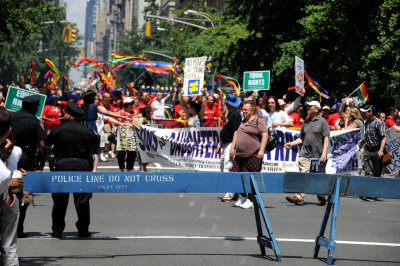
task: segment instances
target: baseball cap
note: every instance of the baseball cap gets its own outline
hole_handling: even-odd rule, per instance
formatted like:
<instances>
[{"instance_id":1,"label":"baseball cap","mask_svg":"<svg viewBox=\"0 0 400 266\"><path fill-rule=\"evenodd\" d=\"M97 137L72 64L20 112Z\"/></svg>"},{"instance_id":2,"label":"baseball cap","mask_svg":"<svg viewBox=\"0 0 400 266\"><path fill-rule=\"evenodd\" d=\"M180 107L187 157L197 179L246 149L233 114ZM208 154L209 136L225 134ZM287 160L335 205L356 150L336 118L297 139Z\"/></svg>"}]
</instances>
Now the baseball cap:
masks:
<instances>
[{"instance_id":1,"label":"baseball cap","mask_svg":"<svg viewBox=\"0 0 400 266\"><path fill-rule=\"evenodd\" d=\"M319 109L321 109L321 106L319 102L317 101L309 101L311 102L306 102L306 105L313 106L315 106Z\"/></svg>"},{"instance_id":2,"label":"baseball cap","mask_svg":"<svg viewBox=\"0 0 400 266\"><path fill-rule=\"evenodd\" d=\"M133 99L131 97L127 97L123 100L123 104L128 104L132 102L133 102Z\"/></svg>"},{"instance_id":3,"label":"baseball cap","mask_svg":"<svg viewBox=\"0 0 400 266\"><path fill-rule=\"evenodd\" d=\"M367 105L363 108L360 108L360 111L363 112L367 112L371 111L375 112L375 109L373 105Z\"/></svg>"}]
</instances>

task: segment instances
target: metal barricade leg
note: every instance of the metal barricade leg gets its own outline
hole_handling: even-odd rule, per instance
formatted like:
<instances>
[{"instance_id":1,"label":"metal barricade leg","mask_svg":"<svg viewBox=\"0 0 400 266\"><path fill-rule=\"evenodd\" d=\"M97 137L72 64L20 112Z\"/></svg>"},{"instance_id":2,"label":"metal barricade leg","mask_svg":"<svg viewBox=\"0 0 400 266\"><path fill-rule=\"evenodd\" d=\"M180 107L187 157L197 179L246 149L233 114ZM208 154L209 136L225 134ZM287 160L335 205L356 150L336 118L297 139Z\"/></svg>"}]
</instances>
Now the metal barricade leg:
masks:
<instances>
[{"instance_id":1,"label":"metal barricade leg","mask_svg":"<svg viewBox=\"0 0 400 266\"><path fill-rule=\"evenodd\" d=\"M318 257L320 246L325 246L328 250L327 264L333 264L333 253L336 248L336 243L334 242L336 226L336 221L338 206L340 202L340 198L339 194L340 190L340 178L336 179L335 189L332 195L328 195L328 202L320 230L319 234L315 239L316 244L314 252L314 258ZM331 210L332 210L331 225L330 234L329 239L324 237L324 235L327 224Z\"/></svg>"},{"instance_id":2,"label":"metal barricade leg","mask_svg":"<svg viewBox=\"0 0 400 266\"><path fill-rule=\"evenodd\" d=\"M253 174L250 177L252 189L252 194L250 194L253 202L257 228L258 234L257 241L260 246L260 249L263 256L265 256L265 247L271 248L274 251L277 261L281 261L281 258L279 250L279 245L273 233L272 228L267 215L263 202L263 198L261 194L256 181ZM260 210L264 221L268 235L268 236L264 235L262 230L262 226L260 216Z\"/></svg>"}]
</instances>

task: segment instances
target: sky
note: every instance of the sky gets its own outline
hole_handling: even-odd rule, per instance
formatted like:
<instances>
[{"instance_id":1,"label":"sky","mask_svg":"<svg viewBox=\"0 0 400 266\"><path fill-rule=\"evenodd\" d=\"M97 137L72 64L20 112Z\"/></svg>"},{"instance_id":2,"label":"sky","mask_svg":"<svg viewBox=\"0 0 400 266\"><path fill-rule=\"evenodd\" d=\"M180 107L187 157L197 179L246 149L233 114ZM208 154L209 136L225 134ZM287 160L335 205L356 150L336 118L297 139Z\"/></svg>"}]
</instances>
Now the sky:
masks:
<instances>
[{"instance_id":1,"label":"sky","mask_svg":"<svg viewBox=\"0 0 400 266\"><path fill-rule=\"evenodd\" d=\"M67 5L67 20L71 22L76 23L79 30L79 35L80 35L84 36L85 28L85 24L86 6L87 0L64 0L64 1ZM70 73L69 74L70 79L72 80L76 83L80 81L83 72L79 72L75 69L71 69ZM78 47L81 48L83 47L83 42L80 44L78 44Z\"/></svg>"}]
</instances>

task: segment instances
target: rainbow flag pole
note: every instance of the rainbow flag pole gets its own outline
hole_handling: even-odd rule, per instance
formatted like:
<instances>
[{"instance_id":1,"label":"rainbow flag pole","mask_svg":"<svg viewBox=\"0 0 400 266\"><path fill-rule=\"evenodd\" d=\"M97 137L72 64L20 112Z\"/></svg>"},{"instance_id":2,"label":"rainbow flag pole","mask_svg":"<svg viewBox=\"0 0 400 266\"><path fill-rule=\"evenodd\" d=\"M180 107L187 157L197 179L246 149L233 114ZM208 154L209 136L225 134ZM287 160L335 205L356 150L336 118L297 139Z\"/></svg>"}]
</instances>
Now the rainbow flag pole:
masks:
<instances>
[{"instance_id":1,"label":"rainbow flag pole","mask_svg":"<svg viewBox=\"0 0 400 266\"><path fill-rule=\"evenodd\" d=\"M348 98L356 92L357 92L358 95L360 99L363 103L364 105L365 103L368 99L368 97L369 97L366 89L365 82L364 82L358 87L348 96L346 97Z\"/></svg>"}]
</instances>

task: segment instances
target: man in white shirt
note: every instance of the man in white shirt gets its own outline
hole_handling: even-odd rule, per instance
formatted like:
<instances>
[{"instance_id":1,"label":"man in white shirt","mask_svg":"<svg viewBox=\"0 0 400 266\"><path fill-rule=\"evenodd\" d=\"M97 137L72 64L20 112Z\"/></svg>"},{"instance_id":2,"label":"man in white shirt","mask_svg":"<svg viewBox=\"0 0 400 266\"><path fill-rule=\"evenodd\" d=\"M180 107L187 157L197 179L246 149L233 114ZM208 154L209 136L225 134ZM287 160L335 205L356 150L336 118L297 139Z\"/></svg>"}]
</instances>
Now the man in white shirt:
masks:
<instances>
[{"instance_id":1,"label":"man in white shirt","mask_svg":"<svg viewBox=\"0 0 400 266\"><path fill-rule=\"evenodd\" d=\"M159 90L156 94L156 97L151 104L151 108L153 113L153 118L156 119L164 119L166 118L165 113L165 103L171 95L172 91L173 90L171 90L168 95L163 98L162 99L162 94Z\"/></svg>"}]
</instances>

